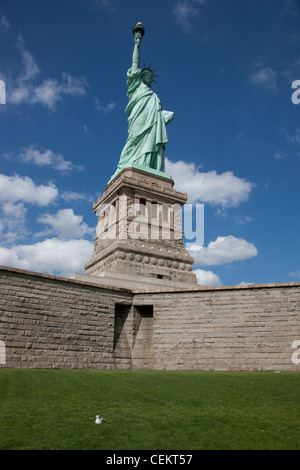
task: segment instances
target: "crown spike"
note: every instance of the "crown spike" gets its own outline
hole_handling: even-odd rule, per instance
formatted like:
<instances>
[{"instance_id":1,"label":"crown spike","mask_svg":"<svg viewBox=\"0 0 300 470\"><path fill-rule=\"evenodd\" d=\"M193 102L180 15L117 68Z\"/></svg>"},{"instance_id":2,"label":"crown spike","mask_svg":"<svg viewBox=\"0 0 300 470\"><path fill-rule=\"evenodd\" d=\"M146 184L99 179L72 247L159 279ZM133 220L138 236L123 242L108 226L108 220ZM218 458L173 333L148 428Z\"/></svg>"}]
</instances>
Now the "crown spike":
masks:
<instances>
[{"instance_id":1,"label":"crown spike","mask_svg":"<svg viewBox=\"0 0 300 470\"><path fill-rule=\"evenodd\" d=\"M150 70L152 73L153 78L152 81L156 83L158 82L155 79L154 81L154 77L158 77L160 76L154 73L154 72L158 70L158 68L154 69L150 68L152 67L153 59L151 62L149 66L147 67L144 60L143 58L143 66L142 73L145 70Z\"/></svg>"}]
</instances>

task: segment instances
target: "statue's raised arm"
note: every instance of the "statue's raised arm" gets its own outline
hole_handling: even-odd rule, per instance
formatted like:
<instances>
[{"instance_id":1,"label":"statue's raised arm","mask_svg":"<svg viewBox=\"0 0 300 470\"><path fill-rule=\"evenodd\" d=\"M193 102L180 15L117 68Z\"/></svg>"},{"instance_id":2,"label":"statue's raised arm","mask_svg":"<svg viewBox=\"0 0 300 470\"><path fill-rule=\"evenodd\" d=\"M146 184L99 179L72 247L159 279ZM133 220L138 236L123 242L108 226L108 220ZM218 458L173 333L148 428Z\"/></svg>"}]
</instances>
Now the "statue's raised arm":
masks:
<instances>
[{"instance_id":1,"label":"statue's raised arm","mask_svg":"<svg viewBox=\"0 0 300 470\"><path fill-rule=\"evenodd\" d=\"M139 69L140 61L140 54L139 49L142 42L142 37L144 34L144 28L142 24L143 23L139 23L133 28L134 40L134 48L132 60L132 71L135 72Z\"/></svg>"},{"instance_id":2,"label":"statue's raised arm","mask_svg":"<svg viewBox=\"0 0 300 470\"><path fill-rule=\"evenodd\" d=\"M128 121L128 137L125 145L123 149L117 169L110 181L124 168L129 167L133 164L137 165L145 171L150 168L153 170L164 173L165 169L165 160L164 153L167 141L166 125L175 117L173 112L165 111L161 109L161 103L157 95L151 89L154 73L150 67L140 68L140 47L145 31L143 24L138 22L133 29L134 39L134 49L132 59L132 65L127 74L127 95L129 100L126 108L126 112L129 116Z\"/></svg>"}]
</instances>

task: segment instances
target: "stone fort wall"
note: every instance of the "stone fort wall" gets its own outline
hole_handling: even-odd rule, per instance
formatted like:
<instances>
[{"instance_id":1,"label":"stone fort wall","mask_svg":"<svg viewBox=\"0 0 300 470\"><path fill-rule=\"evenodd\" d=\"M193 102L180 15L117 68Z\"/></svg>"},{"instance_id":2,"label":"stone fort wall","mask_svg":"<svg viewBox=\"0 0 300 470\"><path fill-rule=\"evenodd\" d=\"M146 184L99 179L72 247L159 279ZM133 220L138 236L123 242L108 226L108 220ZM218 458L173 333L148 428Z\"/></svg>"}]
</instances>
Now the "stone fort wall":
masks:
<instances>
[{"instance_id":1,"label":"stone fort wall","mask_svg":"<svg viewBox=\"0 0 300 470\"><path fill-rule=\"evenodd\" d=\"M181 293L141 294L135 295L134 302L152 304L155 312L153 344L156 368L160 369L262 370L300 370L300 366L292 362L300 362L300 284L279 284L247 287L210 288ZM295 360L298 353L298 361Z\"/></svg>"},{"instance_id":2,"label":"stone fort wall","mask_svg":"<svg viewBox=\"0 0 300 470\"><path fill-rule=\"evenodd\" d=\"M132 295L119 290L112 291L79 282L36 273L6 268L0 270L0 340L4 341L6 353L6 367L23 368L111 368L114 334L114 314L115 302L131 302Z\"/></svg>"},{"instance_id":3,"label":"stone fort wall","mask_svg":"<svg viewBox=\"0 0 300 470\"><path fill-rule=\"evenodd\" d=\"M104 287L96 284L4 267L0 267L0 367L19 368L81 368L108 369L112 368L210 370L273 370L300 371L300 283L276 284L214 288L202 287L171 291L147 292Z\"/></svg>"}]
</instances>

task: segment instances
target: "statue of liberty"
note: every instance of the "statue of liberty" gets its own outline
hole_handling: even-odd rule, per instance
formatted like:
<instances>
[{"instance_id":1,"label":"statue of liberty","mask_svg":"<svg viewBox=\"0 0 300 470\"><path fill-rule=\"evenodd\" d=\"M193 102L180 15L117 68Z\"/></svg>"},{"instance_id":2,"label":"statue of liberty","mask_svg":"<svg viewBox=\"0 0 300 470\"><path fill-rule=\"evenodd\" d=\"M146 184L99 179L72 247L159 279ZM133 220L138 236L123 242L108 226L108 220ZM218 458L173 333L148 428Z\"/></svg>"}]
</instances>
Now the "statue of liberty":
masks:
<instances>
[{"instance_id":1,"label":"statue of liberty","mask_svg":"<svg viewBox=\"0 0 300 470\"><path fill-rule=\"evenodd\" d=\"M168 141L166 129L166 125L174 119L174 113L162 110L160 101L157 95L151 90L151 84L154 79L154 71L149 67L140 68L140 47L145 30L142 23L138 23L133 29L134 39L134 48L131 67L127 73L127 95L129 100L125 111L129 115L128 122L128 137L120 158L116 171L110 181L124 168L135 165L145 167L144 170L151 169L160 172L165 172L165 161L164 152Z\"/></svg>"}]
</instances>

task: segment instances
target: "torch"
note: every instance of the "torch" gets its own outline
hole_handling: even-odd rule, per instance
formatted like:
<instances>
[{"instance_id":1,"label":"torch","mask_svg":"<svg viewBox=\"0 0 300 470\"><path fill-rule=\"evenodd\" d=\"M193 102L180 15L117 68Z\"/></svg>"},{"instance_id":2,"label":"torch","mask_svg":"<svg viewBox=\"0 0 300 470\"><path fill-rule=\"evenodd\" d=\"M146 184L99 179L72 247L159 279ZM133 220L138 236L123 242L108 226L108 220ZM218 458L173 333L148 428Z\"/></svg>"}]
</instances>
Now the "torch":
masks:
<instances>
[{"instance_id":1,"label":"torch","mask_svg":"<svg viewBox=\"0 0 300 470\"><path fill-rule=\"evenodd\" d=\"M145 33L145 29L142 22L138 22L133 28L133 34L135 38L139 37L139 38L143 37Z\"/></svg>"}]
</instances>

